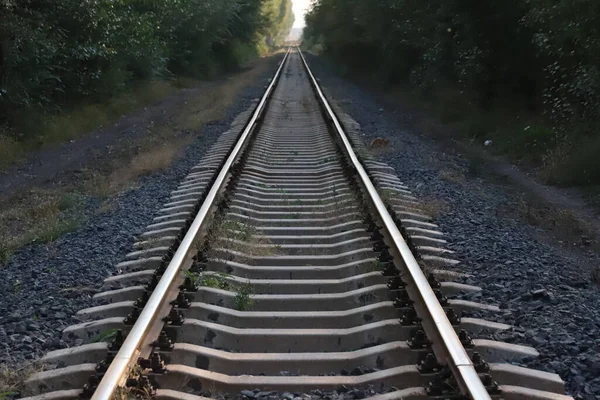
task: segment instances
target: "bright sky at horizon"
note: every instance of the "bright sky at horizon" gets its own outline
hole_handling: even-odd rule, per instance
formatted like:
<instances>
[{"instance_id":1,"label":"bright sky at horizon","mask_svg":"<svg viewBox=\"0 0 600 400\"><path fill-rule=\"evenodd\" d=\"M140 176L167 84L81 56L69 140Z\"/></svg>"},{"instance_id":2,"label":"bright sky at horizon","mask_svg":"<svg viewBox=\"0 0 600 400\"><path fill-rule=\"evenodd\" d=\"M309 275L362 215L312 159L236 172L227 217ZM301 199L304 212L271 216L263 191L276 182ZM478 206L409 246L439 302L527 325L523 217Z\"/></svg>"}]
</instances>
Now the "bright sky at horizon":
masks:
<instances>
[{"instance_id":1,"label":"bright sky at horizon","mask_svg":"<svg viewBox=\"0 0 600 400\"><path fill-rule=\"evenodd\" d=\"M292 0L293 4L293 9L295 16L294 28L301 28L305 27L305 22L304 17L306 13L310 6L311 0Z\"/></svg>"}]
</instances>

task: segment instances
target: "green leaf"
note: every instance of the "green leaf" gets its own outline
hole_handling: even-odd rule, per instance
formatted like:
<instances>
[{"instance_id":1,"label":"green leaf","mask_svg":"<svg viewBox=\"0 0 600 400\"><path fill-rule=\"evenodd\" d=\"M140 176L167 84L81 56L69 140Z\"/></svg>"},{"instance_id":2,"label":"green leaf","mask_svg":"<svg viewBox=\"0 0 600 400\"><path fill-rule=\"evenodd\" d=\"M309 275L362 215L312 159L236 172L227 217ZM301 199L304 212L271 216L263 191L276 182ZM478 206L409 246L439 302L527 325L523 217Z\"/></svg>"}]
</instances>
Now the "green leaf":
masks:
<instances>
[{"instance_id":1,"label":"green leaf","mask_svg":"<svg viewBox=\"0 0 600 400\"><path fill-rule=\"evenodd\" d=\"M99 334L99 335L92 339L91 343L108 342L109 342L113 340L116 336L120 330L121 329L111 329Z\"/></svg>"}]
</instances>

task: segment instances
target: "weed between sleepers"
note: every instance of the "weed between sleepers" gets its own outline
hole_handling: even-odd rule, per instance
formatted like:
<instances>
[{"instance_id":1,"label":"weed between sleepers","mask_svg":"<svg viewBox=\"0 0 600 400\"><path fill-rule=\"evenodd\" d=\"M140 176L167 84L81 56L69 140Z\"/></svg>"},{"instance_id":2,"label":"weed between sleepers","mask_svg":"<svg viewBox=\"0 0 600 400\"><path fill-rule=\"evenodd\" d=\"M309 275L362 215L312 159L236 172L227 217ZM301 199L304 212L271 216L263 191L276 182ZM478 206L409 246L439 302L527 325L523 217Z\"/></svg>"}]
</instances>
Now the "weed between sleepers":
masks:
<instances>
[{"instance_id":1,"label":"weed between sleepers","mask_svg":"<svg viewBox=\"0 0 600 400\"><path fill-rule=\"evenodd\" d=\"M113 340L117 335L120 330L118 329L111 329L100 333L89 342L91 343L95 343L104 342L108 343L113 341Z\"/></svg>"},{"instance_id":2,"label":"weed between sleepers","mask_svg":"<svg viewBox=\"0 0 600 400\"><path fill-rule=\"evenodd\" d=\"M248 282L238 287L236 295L234 299L234 308L239 311L248 311L252 306L254 302L251 297L254 293L254 292L251 284L249 280Z\"/></svg>"},{"instance_id":3,"label":"weed between sleepers","mask_svg":"<svg viewBox=\"0 0 600 400\"><path fill-rule=\"evenodd\" d=\"M248 311L254 303L251 297L254 293L254 290L249 280L245 283L240 285L235 285L226 280L232 276L221 272L197 272L185 271L184 273L187 278L189 278L196 287L207 287L235 292L235 296L233 302L233 308L239 311Z\"/></svg>"}]
</instances>

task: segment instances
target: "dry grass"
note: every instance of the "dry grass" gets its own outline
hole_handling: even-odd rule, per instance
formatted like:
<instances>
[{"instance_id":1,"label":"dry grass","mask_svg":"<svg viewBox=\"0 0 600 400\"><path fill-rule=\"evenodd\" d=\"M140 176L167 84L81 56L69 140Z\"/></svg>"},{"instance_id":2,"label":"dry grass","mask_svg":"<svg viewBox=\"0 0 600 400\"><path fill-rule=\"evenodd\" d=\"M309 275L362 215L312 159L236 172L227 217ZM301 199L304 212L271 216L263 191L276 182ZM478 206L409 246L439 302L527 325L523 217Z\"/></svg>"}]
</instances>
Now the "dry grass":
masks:
<instances>
[{"instance_id":1,"label":"dry grass","mask_svg":"<svg viewBox=\"0 0 600 400\"><path fill-rule=\"evenodd\" d=\"M426 276L433 274L435 276L436 267L432 262L425 260L420 260L419 263L421 269Z\"/></svg>"},{"instance_id":2,"label":"dry grass","mask_svg":"<svg viewBox=\"0 0 600 400\"><path fill-rule=\"evenodd\" d=\"M136 178L158 170L162 170L166 168L170 165L179 149L181 142L177 146L162 146L159 148L153 148L136 156L132 159L128 168L124 171L118 171L112 174L116 175L121 172L129 173L128 180L132 180Z\"/></svg>"},{"instance_id":3,"label":"dry grass","mask_svg":"<svg viewBox=\"0 0 600 400\"><path fill-rule=\"evenodd\" d=\"M156 397L146 389L141 389L130 387L118 387L112 397L113 400L130 400L134 399L139 400L150 400Z\"/></svg>"},{"instance_id":4,"label":"dry grass","mask_svg":"<svg viewBox=\"0 0 600 400\"><path fill-rule=\"evenodd\" d=\"M139 152L130 158L115 162L109 173L89 172L85 188L86 193L105 199L115 194L133 187L139 177L168 168L181 150L190 144L194 138L190 135L186 135L181 133L197 131L209 122L223 118L228 107L235 99L243 88L252 83L261 72L262 68L255 68L228 79L224 82L191 95L186 101L176 107L172 116L164 121L157 123L151 122L148 127L148 133L139 145ZM185 82L186 86L192 82Z\"/></svg>"},{"instance_id":5,"label":"dry grass","mask_svg":"<svg viewBox=\"0 0 600 400\"><path fill-rule=\"evenodd\" d=\"M521 198L518 203L518 210L520 215L531 225L538 226L551 231L560 232L562 238L571 242L576 243L581 242L582 238L589 238L594 236L594 230L593 225L578 218L571 210L537 204L534 200Z\"/></svg>"},{"instance_id":6,"label":"dry grass","mask_svg":"<svg viewBox=\"0 0 600 400\"><path fill-rule=\"evenodd\" d=\"M234 100L242 89L248 85L257 78L257 73L255 69L244 72L234 78L230 78L223 84L216 87L215 90L209 90L186 101L181 110L174 118L174 125L176 129L187 131L193 131L198 129L209 122L223 118L227 108Z\"/></svg>"},{"instance_id":7,"label":"dry grass","mask_svg":"<svg viewBox=\"0 0 600 400\"><path fill-rule=\"evenodd\" d=\"M448 203L441 199L431 197L429 198L419 198L419 204L415 207L420 210L428 216L434 218L444 213L448 208ZM390 202L395 199L403 193L388 189L384 189L379 191L380 196L384 202Z\"/></svg>"},{"instance_id":8,"label":"dry grass","mask_svg":"<svg viewBox=\"0 0 600 400\"><path fill-rule=\"evenodd\" d=\"M116 211L119 207L118 203L113 199L107 199L103 201L102 202L95 211L95 214L100 215L110 213Z\"/></svg>"},{"instance_id":9,"label":"dry grass","mask_svg":"<svg viewBox=\"0 0 600 400\"><path fill-rule=\"evenodd\" d=\"M435 198L423 198L419 200L418 208L422 210L425 214L433 218L435 218L445 213L448 208L448 203L443 200Z\"/></svg>"},{"instance_id":10,"label":"dry grass","mask_svg":"<svg viewBox=\"0 0 600 400\"><path fill-rule=\"evenodd\" d=\"M36 150L47 145L59 143L78 138L90 131L112 124L124 115L134 110L176 93L181 86L197 84L197 81L180 79L176 81L151 81L139 83L129 91L114 97L103 103L86 104L70 109L64 110L59 114L45 114L29 110L21 115L15 115L15 126L14 130L27 139L17 142L7 139L8 134L3 135L3 129L0 127L0 168L8 167L32 150Z\"/></svg>"},{"instance_id":11,"label":"dry grass","mask_svg":"<svg viewBox=\"0 0 600 400\"><path fill-rule=\"evenodd\" d=\"M72 209L76 209L78 205L68 195L62 196L54 192L37 190L29 192L23 196L9 199L0 205L0 226L4 227L0 235L0 265L8 263L11 253L26 244L33 242L47 244L50 258L56 254L56 250L52 245L56 240L66 233L73 231L80 225L81 221L77 216L76 210L67 217L62 212Z\"/></svg>"},{"instance_id":12,"label":"dry grass","mask_svg":"<svg viewBox=\"0 0 600 400\"><path fill-rule=\"evenodd\" d=\"M529 224L540 228L549 233L564 246L568 249L572 249L576 252L585 251L585 258L581 260L580 264L582 273L588 275L591 282L596 285L600 285L600 266L589 262L589 256L587 251L591 250L597 253L600 252L600 245L596 228L593 223L587 220L583 220L570 210L556 207L543 205L534 199L527 197L523 197L518 200L516 208L517 215L523 220ZM506 212L511 213L516 210L499 210L499 212Z\"/></svg>"},{"instance_id":13,"label":"dry grass","mask_svg":"<svg viewBox=\"0 0 600 400\"><path fill-rule=\"evenodd\" d=\"M462 184L466 182L466 178L464 173L460 170L455 168L447 167L443 167L438 173L438 175L441 179L451 183Z\"/></svg>"},{"instance_id":14,"label":"dry grass","mask_svg":"<svg viewBox=\"0 0 600 400\"><path fill-rule=\"evenodd\" d=\"M370 154L379 156L381 155L388 154L394 152L398 152L398 151L393 145L389 144L382 146L375 146L369 147L369 150Z\"/></svg>"},{"instance_id":15,"label":"dry grass","mask_svg":"<svg viewBox=\"0 0 600 400\"><path fill-rule=\"evenodd\" d=\"M156 172L167 169L184 146L189 143L189 140L181 140L170 145L163 144L157 147L151 147L140 152L127 162L121 162L116 164L109 173L101 173L97 171L88 171L87 177L83 185L83 192L102 199L107 199L113 195L123 191L134 187L137 180L141 177ZM115 205L109 201L105 201L98 212L106 212L111 210Z\"/></svg>"},{"instance_id":16,"label":"dry grass","mask_svg":"<svg viewBox=\"0 0 600 400\"><path fill-rule=\"evenodd\" d=\"M517 201L515 206L510 209L499 209L497 213L516 213L517 216L529 224L540 228L552 234L560 243L579 248L590 248L596 251L600 251L600 244L597 237L597 232L593 223L579 217L571 210L553 206L549 206L530 196L521 196Z\"/></svg>"},{"instance_id":17,"label":"dry grass","mask_svg":"<svg viewBox=\"0 0 600 400\"><path fill-rule=\"evenodd\" d=\"M182 77L172 81L160 80L141 82L125 93L114 97L103 103L85 104L72 109L64 110L59 114L44 114L29 110L21 116L15 116L15 127L11 129L5 126L0 126L0 169L8 167L23 158L31 151L51 145L79 138L86 133L112 124L126 114L177 93L182 88L189 88L199 85L199 80ZM200 128L204 123L221 118L226 108L237 96L240 90L254 81L263 69L255 68L228 79L225 83L218 83L212 88L195 96L178 109L174 128L184 130L194 130ZM20 141L12 140L16 132L27 139Z\"/></svg>"},{"instance_id":18,"label":"dry grass","mask_svg":"<svg viewBox=\"0 0 600 400\"><path fill-rule=\"evenodd\" d=\"M82 134L112 123L127 113L175 93L178 89L173 82L165 81L150 81L138 84L130 91L115 97L104 103L98 104L85 105L77 109L49 118L46 124L47 130L45 136L48 142L59 142L79 137Z\"/></svg>"},{"instance_id":19,"label":"dry grass","mask_svg":"<svg viewBox=\"0 0 600 400\"><path fill-rule=\"evenodd\" d=\"M4 227L0 235L0 266L8 263L12 252L31 242L50 243L47 247L49 259L56 257L56 247L51 244L63 235L76 229L82 221L76 216L64 217L62 213L78 206L78 197L72 194L78 191L104 199L130 187L136 179L143 175L168 167L177 153L187 142L182 140L170 146L164 145L153 147L149 144L129 160L122 160L116 163L108 174L88 170L83 181L70 186L48 190L32 190L7 199L0 204L0 226ZM45 121L45 138L50 142L59 142L77 136L83 131L93 129L112 121L107 115L119 116L133 107L165 96L171 92L162 84L155 82L144 87L134 94L115 100L103 106L86 106L76 111L53 117ZM24 154L27 143L17 143L0 135L0 168L14 162L20 154ZM164 137L164 130L152 135L151 144ZM101 207L100 212L107 212L112 204L107 201ZM112 110L105 115L101 109ZM12 155L4 157L4 153Z\"/></svg>"},{"instance_id":20,"label":"dry grass","mask_svg":"<svg viewBox=\"0 0 600 400\"><path fill-rule=\"evenodd\" d=\"M155 390L148 388L128 387L120 386L116 388L115 392L112 396L112 400L130 400L134 399L141 400L149 400L155 398ZM129 372L128 377L132 379L138 379L142 376L143 372L139 365L134 365Z\"/></svg>"},{"instance_id":21,"label":"dry grass","mask_svg":"<svg viewBox=\"0 0 600 400\"><path fill-rule=\"evenodd\" d=\"M98 171L86 171L85 177L81 187L83 193L102 199L107 199L118 190L111 186L109 179L106 175Z\"/></svg>"},{"instance_id":22,"label":"dry grass","mask_svg":"<svg viewBox=\"0 0 600 400\"><path fill-rule=\"evenodd\" d=\"M0 169L4 168L10 165L19 159L22 155L23 151L20 145L10 137L8 136L8 132L7 128L0 126Z\"/></svg>"},{"instance_id":23,"label":"dry grass","mask_svg":"<svg viewBox=\"0 0 600 400\"><path fill-rule=\"evenodd\" d=\"M381 198L384 202L388 203L397 198L397 197L400 193L394 190L388 189L378 189L378 192Z\"/></svg>"},{"instance_id":24,"label":"dry grass","mask_svg":"<svg viewBox=\"0 0 600 400\"><path fill-rule=\"evenodd\" d=\"M251 225L235 221L226 220L220 222L219 228L215 230L213 244L213 248L218 248L230 250L234 258L232 261L243 262L243 255L254 257L268 257L276 254L278 247L270 243L269 241L259 237L260 233Z\"/></svg>"},{"instance_id":25,"label":"dry grass","mask_svg":"<svg viewBox=\"0 0 600 400\"><path fill-rule=\"evenodd\" d=\"M542 157L542 167L538 169L537 174L543 182L556 182L556 177L560 176L562 168L563 170L568 163L570 156L574 153L573 148L570 144L563 142L553 148L548 149Z\"/></svg>"},{"instance_id":26,"label":"dry grass","mask_svg":"<svg viewBox=\"0 0 600 400\"><path fill-rule=\"evenodd\" d=\"M478 96L474 93L465 92L462 88L442 84L423 92L406 86L400 87L389 95L390 100L395 102L400 101L414 109L412 122L417 131L439 138L456 142L471 146L482 151L483 157L490 154L500 156L504 159L536 174L546 184L563 186L586 187L600 182L600 168L598 168L597 155L600 148L600 141L597 134L597 123L588 119L567 125L557 126L539 111L531 111L531 105L514 99L500 96L489 107L481 108L476 100ZM482 145L487 140L492 140L492 145L486 148Z\"/></svg>"},{"instance_id":27,"label":"dry grass","mask_svg":"<svg viewBox=\"0 0 600 400\"><path fill-rule=\"evenodd\" d=\"M33 363L28 365L13 367L8 367L4 365L0 365L0 400L18 397L20 397L20 393L23 388L23 383L34 374L45 370L46 366L39 363Z\"/></svg>"},{"instance_id":28,"label":"dry grass","mask_svg":"<svg viewBox=\"0 0 600 400\"><path fill-rule=\"evenodd\" d=\"M17 249L31 242L46 243L49 258L56 258L57 248L52 245L61 236L78 228L82 222L78 216L69 211L65 217L64 212L72 210L78 206L79 200L73 193L61 194L62 190L73 190L66 188L51 190L33 190L0 204L0 226L5 227L0 234L0 265L8 264L12 253ZM111 211L116 204L108 199L115 194L132 187L139 177L167 168L180 150L189 141L181 140L170 146L163 145L143 150L127 162L121 163L106 175L96 171L88 171L85 179L77 190L81 190L85 194L107 200L97 209L99 213Z\"/></svg>"},{"instance_id":29,"label":"dry grass","mask_svg":"<svg viewBox=\"0 0 600 400\"><path fill-rule=\"evenodd\" d=\"M136 143L127 144L125 149L115 148L113 160L86 171L80 177L64 186L45 190L31 190L9 199L3 199L0 205L0 226L4 227L0 233L0 266L6 264L15 250L31 242L52 243L62 235L77 228L81 222L78 218L63 218L64 214L73 214L70 209L76 207L81 201L71 193L81 193L83 198L90 196L105 200L95 212L104 213L112 211L116 205L111 199L118 193L133 188L140 177L168 168L180 152L194 140L191 131L197 132L204 124L224 117L227 108L244 88L254 82L272 64L262 63L257 67L246 71L228 79L205 88L191 90L182 94L184 101L163 111L163 117L158 123L151 120L141 123L148 127L146 135ZM84 106L77 110L51 118L45 122L45 137L52 142L66 140L115 120L126 112L171 94L179 87L197 84L197 80L180 82L152 82L137 88L131 93L115 99L104 105ZM10 140L0 126L0 169L4 160L3 154L19 154L27 149L25 145ZM56 249L49 245L48 254L50 258L56 256Z\"/></svg>"},{"instance_id":30,"label":"dry grass","mask_svg":"<svg viewBox=\"0 0 600 400\"><path fill-rule=\"evenodd\" d=\"M194 246L198 249L207 241L212 245L207 255L210 258L222 258L221 252L225 252L228 260L241 263L247 262L246 257L263 257L275 255L278 248L264 239L257 236L261 236L254 227L248 224L236 221L226 220L221 217L214 221L215 227L211 234ZM185 274L198 286L209 287L235 292L231 307L239 311L248 311L253 304L254 289L249 280L243 284L232 280L229 274L215 271L189 272Z\"/></svg>"}]
</instances>

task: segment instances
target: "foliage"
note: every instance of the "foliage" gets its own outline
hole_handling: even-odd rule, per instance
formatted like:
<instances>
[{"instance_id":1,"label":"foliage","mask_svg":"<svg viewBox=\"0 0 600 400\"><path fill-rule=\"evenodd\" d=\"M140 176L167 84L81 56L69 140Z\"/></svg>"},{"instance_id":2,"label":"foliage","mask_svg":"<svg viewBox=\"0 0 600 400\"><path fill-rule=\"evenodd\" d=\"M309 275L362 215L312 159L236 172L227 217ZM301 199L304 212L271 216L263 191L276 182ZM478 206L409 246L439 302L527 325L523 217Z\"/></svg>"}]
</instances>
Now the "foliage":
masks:
<instances>
[{"instance_id":1,"label":"foliage","mask_svg":"<svg viewBox=\"0 0 600 400\"><path fill-rule=\"evenodd\" d=\"M239 311L247 311L251 308L254 303L252 296L254 294L254 290L249 280L247 283L240 285L237 289L236 295L235 295L233 303L233 308Z\"/></svg>"},{"instance_id":2,"label":"foliage","mask_svg":"<svg viewBox=\"0 0 600 400\"><path fill-rule=\"evenodd\" d=\"M108 343L113 341L118 334L119 334L120 330L115 328L116 329L112 329L104 331L100 333L96 336L91 339L91 343L95 343L104 342Z\"/></svg>"},{"instance_id":3,"label":"foliage","mask_svg":"<svg viewBox=\"0 0 600 400\"><path fill-rule=\"evenodd\" d=\"M266 35L266 43L270 46L281 46L284 42L294 23L294 15L292 9L292 0L268 0L263 4L262 13L267 22L265 31Z\"/></svg>"},{"instance_id":4,"label":"foliage","mask_svg":"<svg viewBox=\"0 0 600 400\"><path fill-rule=\"evenodd\" d=\"M526 106L531 113L543 113L552 126L546 138L537 137L551 143L545 145L551 149L566 143L597 142L597 130L600 119L600 2L593 0L514 0L502 2L486 0L315 0L307 18L304 40L306 46L317 46L346 69L375 75L387 83L409 83L430 93L434 87L455 86L474 96L480 109L489 110L500 99L511 99ZM600 168L587 165L584 181L600 183ZM518 130L513 135L542 134ZM583 120L593 129L580 129Z\"/></svg>"},{"instance_id":5,"label":"foliage","mask_svg":"<svg viewBox=\"0 0 600 400\"><path fill-rule=\"evenodd\" d=\"M250 57L267 37L275 38L271 43L278 44L294 17L290 10L291 0L26 0L0 0L0 114L0 120L12 122L22 114L28 114L31 107L55 110L66 104L77 104L83 97L88 101L103 101L130 87L133 81L174 74L205 75L236 66ZM283 11L272 15L270 9Z\"/></svg>"},{"instance_id":6,"label":"foliage","mask_svg":"<svg viewBox=\"0 0 600 400\"><path fill-rule=\"evenodd\" d=\"M202 272L201 273L188 271L184 271L185 277L190 279L193 285L197 287L209 287L217 289L226 290L230 288L230 285L227 279L230 275L224 273L218 272L208 272L210 273Z\"/></svg>"}]
</instances>

